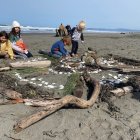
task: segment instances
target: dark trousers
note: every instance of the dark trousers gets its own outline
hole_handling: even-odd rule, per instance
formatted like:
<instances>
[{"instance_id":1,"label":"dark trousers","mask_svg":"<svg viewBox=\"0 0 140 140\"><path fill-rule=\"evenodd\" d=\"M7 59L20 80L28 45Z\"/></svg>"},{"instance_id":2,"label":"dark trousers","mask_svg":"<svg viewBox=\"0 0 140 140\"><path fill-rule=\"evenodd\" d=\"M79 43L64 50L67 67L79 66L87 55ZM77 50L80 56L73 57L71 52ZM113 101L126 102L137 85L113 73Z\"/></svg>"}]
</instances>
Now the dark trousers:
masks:
<instances>
[{"instance_id":1,"label":"dark trousers","mask_svg":"<svg viewBox=\"0 0 140 140\"><path fill-rule=\"evenodd\" d=\"M28 51L28 53L24 54L26 53L17 52L19 51L14 51L14 53L17 58L21 58L26 59L34 56L31 54L32 53Z\"/></svg>"},{"instance_id":2,"label":"dark trousers","mask_svg":"<svg viewBox=\"0 0 140 140\"><path fill-rule=\"evenodd\" d=\"M33 57L32 53L28 51L28 53L26 55L28 58Z\"/></svg>"},{"instance_id":3,"label":"dark trousers","mask_svg":"<svg viewBox=\"0 0 140 140\"><path fill-rule=\"evenodd\" d=\"M78 48L78 41L76 41L72 40L72 47L71 54L77 54Z\"/></svg>"}]
</instances>

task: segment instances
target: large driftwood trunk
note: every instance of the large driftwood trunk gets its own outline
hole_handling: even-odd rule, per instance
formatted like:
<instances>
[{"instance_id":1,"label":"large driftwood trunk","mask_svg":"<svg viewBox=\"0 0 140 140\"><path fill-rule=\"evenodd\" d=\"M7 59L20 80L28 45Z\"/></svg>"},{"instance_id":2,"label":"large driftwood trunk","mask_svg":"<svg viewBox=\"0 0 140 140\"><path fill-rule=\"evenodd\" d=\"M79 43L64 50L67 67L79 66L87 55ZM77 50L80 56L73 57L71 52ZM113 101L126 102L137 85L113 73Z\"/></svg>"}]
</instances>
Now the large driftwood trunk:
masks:
<instances>
[{"instance_id":1,"label":"large driftwood trunk","mask_svg":"<svg viewBox=\"0 0 140 140\"><path fill-rule=\"evenodd\" d=\"M50 60L46 60L44 61L29 61L27 62L23 61L11 63L10 64L11 67L16 68L29 67L49 67L51 65L51 61Z\"/></svg>"},{"instance_id":2,"label":"large driftwood trunk","mask_svg":"<svg viewBox=\"0 0 140 140\"><path fill-rule=\"evenodd\" d=\"M66 96L61 99L57 100L51 101L51 104L49 104L47 103L43 110L40 111L28 117L24 118L17 123L14 127L15 131L19 132L20 131L23 129L24 129L40 120L45 117L53 113L54 112L55 112L61 108L67 105L67 104L71 104L83 109L86 108L91 107L95 102L98 97L98 96L100 92L100 87L101 87L98 81L97 81L93 79L88 79L91 83L94 88L94 90L93 90L91 98L89 100L85 100L80 98L74 97L76 96L68 95Z\"/></svg>"}]
</instances>

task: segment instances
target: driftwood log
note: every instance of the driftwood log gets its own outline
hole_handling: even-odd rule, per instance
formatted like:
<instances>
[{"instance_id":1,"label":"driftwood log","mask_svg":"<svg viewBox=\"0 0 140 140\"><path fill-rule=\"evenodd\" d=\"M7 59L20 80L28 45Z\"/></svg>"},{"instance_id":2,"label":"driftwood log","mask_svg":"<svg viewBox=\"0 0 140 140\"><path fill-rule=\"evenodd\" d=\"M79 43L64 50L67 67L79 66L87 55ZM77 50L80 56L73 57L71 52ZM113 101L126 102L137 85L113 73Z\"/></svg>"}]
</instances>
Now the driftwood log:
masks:
<instances>
[{"instance_id":1,"label":"driftwood log","mask_svg":"<svg viewBox=\"0 0 140 140\"><path fill-rule=\"evenodd\" d=\"M13 68L17 68L30 67L49 67L51 65L51 61L50 60L46 60L44 61L29 61L25 62L27 61L22 61L18 62L10 63L10 66Z\"/></svg>"},{"instance_id":2,"label":"driftwood log","mask_svg":"<svg viewBox=\"0 0 140 140\"><path fill-rule=\"evenodd\" d=\"M11 69L10 67L2 67L1 69L0 67L0 72L3 71L7 71Z\"/></svg>"},{"instance_id":3,"label":"driftwood log","mask_svg":"<svg viewBox=\"0 0 140 140\"><path fill-rule=\"evenodd\" d=\"M23 102L22 96L23 95L11 89L6 89L2 87L0 87L0 93L3 97L3 99L0 99L0 105L13 104L19 103Z\"/></svg>"},{"instance_id":4,"label":"driftwood log","mask_svg":"<svg viewBox=\"0 0 140 140\"><path fill-rule=\"evenodd\" d=\"M110 91L110 92L119 97L120 96L126 95L127 93L131 93L133 91L133 87L131 86L125 86L127 87L119 88L115 89Z\"/></svg>"},{"instance_id":5,"label":"driftwood log","mask_svg":"<svg viewBox=\"0 0 140 140\"><path fill-rule=\"evenodd\" d=\"M92 92L91 98L88 100L86 100L79 98L76 97L71 95L68 95L58 100L51 101L51 103L49 103L47 102L44 108L40 111L19 121L14 127L14 130L17 132L19 132L24 129L40 120L51 114L55 112L61 108L69 104L75 105L75 106L83 109L86 108L91 107L95 102L98 97L98 94L99 96L101 86L99 82L93 79L89 78L86 78L88 79L84 79L88 82L90 82L94 89Z\"/></svg>"},{"instance_id":6,"label":"driftwood log","mask_svg":"<svg viewBox=\"0 0 140 140\"><path fill-rule=\"evenodd\" d=\"M128 65L139 66L140 66L140 60L137 60L124 57L118 55L108 54L108 56L114 58L114 59L120 61L118 62L122 62Z\"/></svg>"},{"instance_id":7,"label":"driftwood log","mask_svg":"<svg viewBox=\"0 0 140 140\"><path fill-rule=\"evenodd\" d=\"M120 71L125 72L140 72L140 67L136 68L124 68Z\"/></svg>"},{"instance_id":8,"label":"driftwood log","mask_svg":"<svg viewBox=\"0 0 140 140\"><path fill-rule=\"evenodd\" d=\"M140 67L138 66L128 65L124 64L122 65L118 64L109 66L101 63L100 60L100 58L97 58L96 60L97 64L99 67L100 68L104 70L108 70L112 69L124 72L140 72Z\"/></svg>"}]
</instances>

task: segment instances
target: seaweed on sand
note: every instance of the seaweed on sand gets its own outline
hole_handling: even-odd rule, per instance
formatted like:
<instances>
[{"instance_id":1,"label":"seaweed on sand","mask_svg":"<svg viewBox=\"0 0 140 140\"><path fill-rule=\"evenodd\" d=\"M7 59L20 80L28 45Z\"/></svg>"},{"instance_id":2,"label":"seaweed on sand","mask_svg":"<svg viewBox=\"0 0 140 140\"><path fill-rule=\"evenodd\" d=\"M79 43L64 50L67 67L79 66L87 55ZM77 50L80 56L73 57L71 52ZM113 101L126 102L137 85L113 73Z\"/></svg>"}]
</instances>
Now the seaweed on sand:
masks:
<instances>
[{"instance_id":1,"label":"seaweed on sand","mask_svg":"<svg viewBox=\"0 0 140 140\"><path fill-rule=\"evenodd\" d=\"M77 83L80 78L80 74L76 73L72 74L69 76L64 88L64 94L63 92L64 95L71 94L72 94L75 88Z\"/></svg>"}]
</instances>

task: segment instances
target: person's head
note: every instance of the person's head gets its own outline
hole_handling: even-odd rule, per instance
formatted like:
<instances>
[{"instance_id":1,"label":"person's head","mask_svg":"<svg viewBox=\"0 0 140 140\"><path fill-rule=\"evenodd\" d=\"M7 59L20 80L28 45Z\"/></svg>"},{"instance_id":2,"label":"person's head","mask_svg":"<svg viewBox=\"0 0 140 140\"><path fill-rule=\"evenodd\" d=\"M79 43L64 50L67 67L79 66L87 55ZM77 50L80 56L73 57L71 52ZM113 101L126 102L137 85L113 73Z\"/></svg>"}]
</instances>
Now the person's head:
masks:
<instances>
[{"instance_id":1,"label":"person's head","mask_svg":"<svg viewBox=\"0 0 140 140\"><path fill-rule=\"evenodd\" d=\"M64 45L69 46L71 45L71 37L69 36L64 36L62 39L64 43Z\"/></svg>"},{"instance_id":2,"label":"person's head","mask_svg":"<svg viewBox=\"0 0 140 140\"><path fill-rule=\"evenodd\" d=\"M1 31L0 34L0 42L3 43L7 41L8 39L8 33L7 35L6 31Z\"/></svg>"},{"instance_id":3,"label":"person's head","mask_svg":"<svg viewBox=\"0 0 140 140\"><path fill-rule=\"evenodd\" d=\"M15 34L20 34L20 23L16 21L13 21L12 26L12 33Z\"/></svg>"},{"instance_id":4,"label":"person's head","mask_svg":"<svg viewBox=\"0 0 140 140\"><path fill-rule=\"evenodd\" d=\"M80 21L78 25L78 29L81 30L81 31L85 29L86 25L87 24L83 21Z\"/></svg>"}]
</instances>

